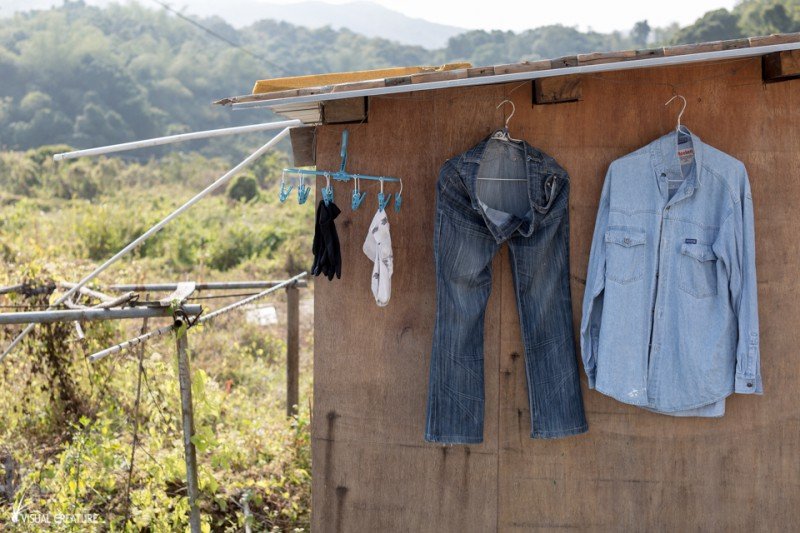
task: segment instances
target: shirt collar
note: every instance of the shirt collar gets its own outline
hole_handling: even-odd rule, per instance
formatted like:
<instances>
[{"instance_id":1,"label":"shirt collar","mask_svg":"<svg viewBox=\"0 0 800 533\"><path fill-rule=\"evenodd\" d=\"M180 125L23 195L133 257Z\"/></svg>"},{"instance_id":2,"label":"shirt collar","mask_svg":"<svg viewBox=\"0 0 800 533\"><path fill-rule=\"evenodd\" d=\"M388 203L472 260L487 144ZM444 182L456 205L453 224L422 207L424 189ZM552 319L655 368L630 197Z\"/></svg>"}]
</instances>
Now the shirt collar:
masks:
<instances>
[{"instance_id":1,"label":"shirt collar","mask_svg":"<svg viewBox=\"0 0 800 533\"><path fill-rule=\"evenodd\" d=\"M680 161L677 152L678 133L675 129L651 143L651 149L652 163L659 188L665 185L665 178L672 177L682 177ZM705 145L697 135L684 127L691 139L694 152L695 166L695 172L686 178L673 200L678 200L693 194L695 189L701 185L702 181L701 174Z\"/></svg>"}]
</instances>

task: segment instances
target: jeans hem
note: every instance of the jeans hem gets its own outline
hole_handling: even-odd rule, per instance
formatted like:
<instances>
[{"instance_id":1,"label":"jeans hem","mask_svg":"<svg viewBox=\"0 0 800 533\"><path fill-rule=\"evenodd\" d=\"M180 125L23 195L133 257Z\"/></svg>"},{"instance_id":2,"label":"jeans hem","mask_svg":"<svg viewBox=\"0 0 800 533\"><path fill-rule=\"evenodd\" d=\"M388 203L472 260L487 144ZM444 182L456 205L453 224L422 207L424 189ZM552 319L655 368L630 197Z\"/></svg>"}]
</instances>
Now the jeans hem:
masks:
<instances>
[{"instance_id":1,"label":"jeans hem","mask_svg":"<svg viewBox=\"0 0 800 533\"><path fill-rule=\"evenodd\" d=\"M426 442L432 443L449 444L477 444L483 442L483 437L466 436L458 435L439 435L425 434L424 438Z\"/></svg>"},{"instance_id":2,"label":"jeans hem","mask_svg":"<svg viewBox=\"0 0 800 533\"><path fill-rule=\"evenodd\" d=\"M532 432L530 438L533 439L553 439L571 436L581 434L588 432L588 423L585 423L580 426L564 430L556 431L538 431Z\"/></svg>"}]
</instances>

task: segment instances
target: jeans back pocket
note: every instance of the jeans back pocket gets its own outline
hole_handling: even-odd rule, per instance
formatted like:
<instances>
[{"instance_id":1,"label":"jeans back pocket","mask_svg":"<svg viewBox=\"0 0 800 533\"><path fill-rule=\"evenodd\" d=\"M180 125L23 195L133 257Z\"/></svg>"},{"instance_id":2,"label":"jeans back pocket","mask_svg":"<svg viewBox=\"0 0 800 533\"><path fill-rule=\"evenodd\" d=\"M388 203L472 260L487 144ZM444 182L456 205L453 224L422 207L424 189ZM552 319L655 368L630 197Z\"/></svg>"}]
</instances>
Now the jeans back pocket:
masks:
<instances>
[{"instance_id":1,"label":"jeans back pocket","mask_svg":"<svg viewBox=\"0 0 800 533\"><path fill-rule=\"evenodd\" d=\"M695 243L681 243L680 270L680 289L697 298L703 298L717 295L717 276L716 271L717 257L710 245Z\"/></svg>"},{"instance_id":2,"label":"jeans back pocket","mask_svg":"<svg viewBox=\"0 0 800 533\"><path fill-rule=\"evenodd\" d=\"M644 275L644 266L646 235L643 229L635 228L610 228L605 232L606 252L606 278L621 284L631 283L642 279Z\"/></svg>"}]
</instances>

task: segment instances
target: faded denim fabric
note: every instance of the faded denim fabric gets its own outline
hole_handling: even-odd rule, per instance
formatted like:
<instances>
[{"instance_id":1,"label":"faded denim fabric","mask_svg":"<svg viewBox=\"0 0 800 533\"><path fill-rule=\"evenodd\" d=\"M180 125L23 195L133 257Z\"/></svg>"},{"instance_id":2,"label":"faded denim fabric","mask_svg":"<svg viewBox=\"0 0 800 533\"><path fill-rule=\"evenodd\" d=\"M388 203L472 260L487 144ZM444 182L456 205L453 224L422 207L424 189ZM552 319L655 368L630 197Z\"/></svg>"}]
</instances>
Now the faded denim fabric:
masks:
<instances>
[{"instance_id":1,"label":"faded denim fabric","mask_svg":"<svg viewBox=\"0 0 800 533\"><path fill-rule=\"evenodd\" d=\"M471 149L447 161L441 169L437 185L434 245L437 282L437 306L431 360L425 441L466 444L482 442L484 414L484 314L492 283L491 262L503 242L507 242L525 351L525 363L531 419L531 438L555 438L586 432L588 428L583 409L572 324L568 250L569 235L568 214L569 177L554 159L525 143L518 145L488 137ZM476 178L522 179L522 181L488 181Z\"/></svg>"},{"instance_id":2,"label":"faded denim fabric","mask_svg":"<svg viewBox=\"0 0 800 533\"><path fill-rule=\"evenodd\" d=\"M581 328L582 359L591 387L620 401L676 416L722 416L725 398L732 393L763 394L760 366L753 204L747 173L742 162L702 142L696 135L671 133L610 164L603 187L591 249Z\"/></svg>"}]
</instances>

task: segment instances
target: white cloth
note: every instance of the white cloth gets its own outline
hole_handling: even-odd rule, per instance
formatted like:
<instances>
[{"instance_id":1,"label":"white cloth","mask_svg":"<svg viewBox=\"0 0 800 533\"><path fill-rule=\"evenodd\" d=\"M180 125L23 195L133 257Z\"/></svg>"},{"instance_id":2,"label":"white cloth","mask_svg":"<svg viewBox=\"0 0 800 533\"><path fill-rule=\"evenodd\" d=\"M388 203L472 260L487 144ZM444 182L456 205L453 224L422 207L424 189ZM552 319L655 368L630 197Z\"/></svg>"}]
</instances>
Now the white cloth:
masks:
<instances>
[{"instance_id":1,"label":"white cloth","mask_svg":"<svg viewBox=\"0 0 800 533\"><path fill-rule=\"evenodd\" d=\"M390 226L385 211L378 210L373 218L365 241L361 250L374 262L371 280L371 288L377 304L382 307L388 304L391 292L391 278L393 271L393 258L390 233Z\"/></svg>"}]
</instances>

